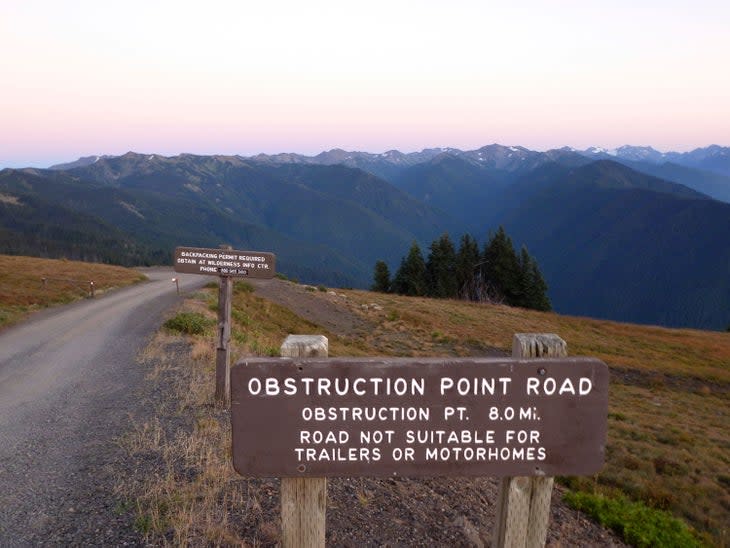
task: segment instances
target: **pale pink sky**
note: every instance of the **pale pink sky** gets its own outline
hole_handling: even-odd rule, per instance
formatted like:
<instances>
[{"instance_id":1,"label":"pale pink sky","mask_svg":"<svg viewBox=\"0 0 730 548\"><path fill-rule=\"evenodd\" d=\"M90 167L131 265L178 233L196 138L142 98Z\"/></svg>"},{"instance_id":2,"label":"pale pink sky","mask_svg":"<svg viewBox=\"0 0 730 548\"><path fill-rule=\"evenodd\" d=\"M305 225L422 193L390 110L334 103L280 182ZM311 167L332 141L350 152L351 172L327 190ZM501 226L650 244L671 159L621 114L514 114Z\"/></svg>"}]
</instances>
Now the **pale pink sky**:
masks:
<instances>
[{"instance_id":1,"label":"pale pink sky","mask_svg":"<svg viewBox=\"0 0 730 548\"><path fill-rule=\"evenodd\" d=\"M129 150L170 155L182 152L243 154L290 152L313 154L334 147L375 152L396 148L405 151L441 146L471 149L496 142L542 150L566 145L582 148L590 146L651 145L661 150L688 150L714 143L730 146L730 2L723 0L594 2L589 0L498 2L464 0L451 2L376 0L358 4L325 0L264 2L129 0L122 2L2 0L0 14L0 167L42 166L96 154L120 154Z\"/></svg>"}]
</instances>

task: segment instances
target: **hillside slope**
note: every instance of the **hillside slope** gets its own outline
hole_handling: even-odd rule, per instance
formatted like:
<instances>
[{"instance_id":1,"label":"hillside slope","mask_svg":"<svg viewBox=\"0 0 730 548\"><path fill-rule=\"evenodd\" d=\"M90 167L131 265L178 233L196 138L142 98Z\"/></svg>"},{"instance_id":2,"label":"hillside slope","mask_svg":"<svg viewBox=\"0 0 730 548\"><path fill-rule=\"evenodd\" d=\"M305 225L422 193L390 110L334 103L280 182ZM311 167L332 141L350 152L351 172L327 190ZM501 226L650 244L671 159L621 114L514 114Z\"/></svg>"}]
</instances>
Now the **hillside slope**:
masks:
<instances>
[{"instance_id":1,"label":"hillside slope","mask_svg":"<svg viewBox=\"0 0 730 548\"><path fill-rule=\"evenodd\" d=\"M89 189L72 181L60 184L36 174L4 169L0 174L0 253L56 258L63 257L74 260L109 263L131 266L159 264L168 260L170 253L146 239L139 239L119 229L114 223L103 220L93 213L93 204L90 212L62 203L65 197L79 191L95 195L99 189L93 188ZM96 203L92 198L90 204Z\"/></svg>"},{"instance_id":2,"label":"hillside slope","mask_svg":"<svg viewBox=\"0 0 730 548\"><path fill-rule=\"evenodd\" d=\"M126 185L110 185L108 181L96 182L63 172L4 170L0 175L0 192L23 203L43 205L35 208L20 208L10 203L2 203L9 209L13 206L14 216L3 217L3 224L23 215L23 226L14 221L13 237L7 245L7 252L18 252L56 257L64 255L92 259L109 256L116 262L127 264L169 264L172 251L178 245L217 247L220 243L228 243L243 249L275 250L280 256L279 269L291 276L340 285L354 285L363 281L366 263L332 250L316 240L282 234L274 229L251 222L251 216L239 210L239 214L220 205L221 199L215 196L201 199L197 196L203 191L186 189L185 185L192 186L185 177L172 178L156 177L148 182L143 176ZM151 248L150 259L117 259L131 243L144 249ZM59 234L64 246L44 245L37 235L49 231ZM64 220L59 224L52 220L60 214ZM102 238L110 231L116 239ZM243 208L252 201L243 199ZM268 196L269 203L275 201L273 196Z\"/></svg>"},{"instance_id":3,"label":"hillside slope","mask_svg":"<svg viewBox=\"0 0 730 548\"><path fill-rule=\"evenodd\" d=\"M642 323L724 329L730 322L730 279L727 266L730 262L730 247L721 235L730 233L730 204L708 199L688 188L645 176L638 177L628 168L615 169L620 173L607 177L607 172L616 166L594 164L569 172L558 172L537 183L527 178L518 184L519 202L505 200L504 207L494 220L504 225L516 241L525 243L537 258L550 287L550 295L556 310L567 313Z\"/></svg>"},{"instance_id":4,"label":"hillside slope","mask_svg":"<svg viewBox=\"0 0 730 548\"><path fill-rule=\"evenodd\" d=\"M396 260L399 248L416 240L429 238L443 230L439 218L427 207L385 182L360 170L345 167L297 164L293 166L276 166L228 157L201 157L188 155L172 158L154 157L148 158L130 153L120 158L100 160L91 165L73 169L73 175L120 188L128 192L153 194L160 198L183 200L209 213L197 226L203 229L223 217L240 220L280 235L305 247L319 247L319 253L300 253L290 259L291 246L279 250L285 264L297 264L315 274L339 256L346 257L351 266L345 273L349 283L343 277L342 284L363 286L369 283L372 265L378 259ZM185 224L185 220L172 216L171 220Z\"/></svg>"}]
</instances>

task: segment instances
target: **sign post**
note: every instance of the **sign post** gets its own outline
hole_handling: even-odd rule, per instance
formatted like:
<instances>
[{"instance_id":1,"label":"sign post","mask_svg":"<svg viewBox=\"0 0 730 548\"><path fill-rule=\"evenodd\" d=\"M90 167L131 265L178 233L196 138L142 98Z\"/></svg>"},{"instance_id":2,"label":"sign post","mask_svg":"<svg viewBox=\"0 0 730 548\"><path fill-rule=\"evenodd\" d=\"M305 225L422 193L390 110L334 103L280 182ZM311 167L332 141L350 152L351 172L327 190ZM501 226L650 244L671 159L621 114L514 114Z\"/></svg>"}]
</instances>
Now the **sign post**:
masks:
<instances>
[{"instance_id":1,"label":"sign post","mask_svg":"<svg viewBox=\"0 0 730 548\"><path fill-rule=\"evenodd\" d=\"M233 465L238 473L248 477L282 477L282 527L293 520L306 529L321 528L307 545L324 545L324 515L326 503L326 476L369 477L491 476L504 477L494 538L496 546L544 546L549 510L553 475L592 475L602 468L605 458L608 400L608 368L602 361L590 358L566 358L565 343L556 335L515 335L513 358L302 358L313 353L285 352L283 345L281 354L292 358L252 358L239 361L231 372L231 417Z\"/></svg>"},{"instance_id":2,"label":"sign post","mask_svg":"<svg viewBox=\"0 0 730 548\"><path fill-rule=\"evenodd\" d=\"M234 468L242 475L263 477L520 476L592 475L602 468L605 455L608 394L608 370L604 362L590 358L554 358L532 359L498 358L245 358L231 369L232 396L231 411Z\"/></svg>"},{"instance_id":3,"label":"sign post","mask_svg":"<svg viewBox=\"0 0 730 548\"><path fill-rule=\"evenodd\" d=\"M325 546L326 520L327 479L323 477L283 477L281 481L281 502L282 546L286 548ZM328 358L328 339L321 335L289 335L281 346L281 356L293 358L313 357Z\"/></svg>"},{"instance_id":4,"label":"sign post","mask_svg":"<svg viewBox=\"0 0 730 548\"><path fill-rule=\"evenodd\" d=\"M221 249L179 247L175 248L174 263L175 271L183 273L250 278L261 278L266 279L275 277L275 254L268 252L240 251L231 249L230 246L221 246Z\"/></svg>"},{"instance_id":5,"label":"sign post","mask_svg":"<svg viewBox=\"0 0 730 548\"><path fill-rule=\"evenodd\" d=\"M233 277L267 279L275 277L275 254L267 252L243 251L234 250L228 245L221 245L220 249L184 247L176 247L174 258L174 271L184 273L219 276L218 323L216 358L216 379L215 398L227 407L230 403L230 351L229 347L231 332L231 313Z\"/></svg>"},{"instance_id":6,"label":"sign post","mask_svg":"<svg viewBox=\"0 0 730 548\"><path fill-rule=\"evenodd\" d=\"M231 276L221 275L219 278L219 284L218 301L219 305L218 312L218 345L216 351L216 378L215 399L223 403L224 407L230 406L230 351L229 347L231 332L231 317L232 295L233 280ZM225 247L230 250L230 245Z\"/></svg>"},{"instance_id":7,"label":"sign post","mask_svg":"<svg viewBox=\"0 0 730 548\"><path fill-rule=\"evenodd\" d=\"M545 546L549 517L550 503L554 479L552 475L539 477L502 477L498 498L494 536L494 547L515 546L530 548ZM514 334L512 358L543 358L567 356L567 343L556 334Z\"/></svg>"}]
</instances>

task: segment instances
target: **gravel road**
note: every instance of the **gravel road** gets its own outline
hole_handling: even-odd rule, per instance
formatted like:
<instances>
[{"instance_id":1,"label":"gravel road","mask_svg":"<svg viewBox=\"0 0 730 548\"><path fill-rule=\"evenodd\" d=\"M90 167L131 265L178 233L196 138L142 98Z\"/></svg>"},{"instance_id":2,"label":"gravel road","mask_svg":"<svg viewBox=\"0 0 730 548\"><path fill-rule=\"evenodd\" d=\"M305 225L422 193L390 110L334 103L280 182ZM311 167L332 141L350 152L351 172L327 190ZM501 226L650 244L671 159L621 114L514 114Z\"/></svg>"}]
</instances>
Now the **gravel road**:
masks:
<instances>
[{"instance_id":1,"label":"gravel road","mask_svg":"<svg viewBox=\"0 0 730 548\"><path fill-rule=\"evenodd\" d=\"M0 546L138 544L141 540L130 526L124 508L117 507L110 489L114 486L113 473L123 456L115 440L128 425L130 416L139 412L139 391L144 387L143 370L134 359L150 335L160 326L164 312L180 300L171 281L173 274L170 269L144 269L150 281L38 314L33 319L0 333ZM208 281L207 277L178 275L183 293L201 286Z\"/></svg>"}]
</instances>

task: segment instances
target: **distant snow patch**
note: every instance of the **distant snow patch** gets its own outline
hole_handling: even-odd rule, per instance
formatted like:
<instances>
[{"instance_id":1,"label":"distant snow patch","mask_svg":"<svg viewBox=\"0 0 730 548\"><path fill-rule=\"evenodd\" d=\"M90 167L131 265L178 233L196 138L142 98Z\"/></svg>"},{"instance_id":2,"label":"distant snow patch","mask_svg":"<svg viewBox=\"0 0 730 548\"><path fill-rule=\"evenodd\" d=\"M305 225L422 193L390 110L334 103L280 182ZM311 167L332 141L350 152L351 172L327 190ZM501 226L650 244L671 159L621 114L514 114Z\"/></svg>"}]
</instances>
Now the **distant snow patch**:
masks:
<instances>
[{"instance_id":1,"label":"distant snow patch","mask_svg":"<svg viewBox=\"0 0 730 548\"><path fill-rule=\"evenodd\" d=\"M144 215L133 205L123 201L120 201L119 204L128 211L134 215L142 219L145 219Z\"/></svg>"},{"instance_id":2,"label":"distant snow patch","mask_svg":"<svg viewBox=\"0 0 730 548\"><path fill-rule=\"evenodd\" d=\"M18 197L10 195L0 193L0 203L4 203L17 206L21 206L22 205Z\"/></svg>"}]
</instances>

